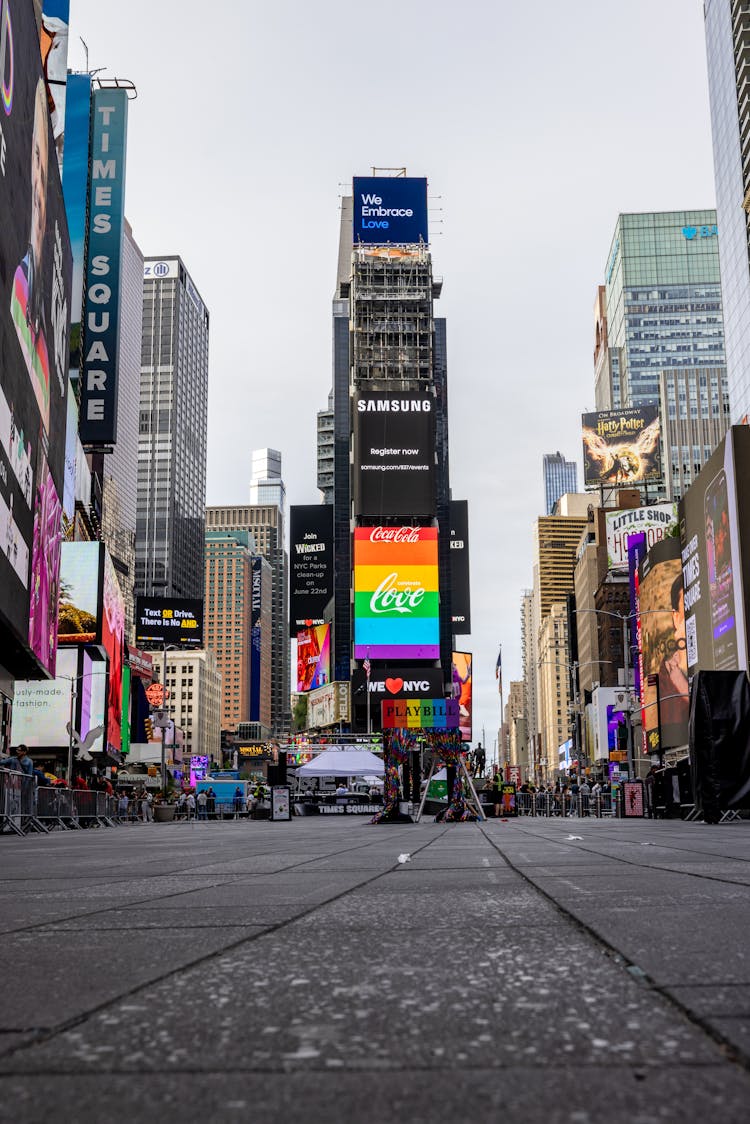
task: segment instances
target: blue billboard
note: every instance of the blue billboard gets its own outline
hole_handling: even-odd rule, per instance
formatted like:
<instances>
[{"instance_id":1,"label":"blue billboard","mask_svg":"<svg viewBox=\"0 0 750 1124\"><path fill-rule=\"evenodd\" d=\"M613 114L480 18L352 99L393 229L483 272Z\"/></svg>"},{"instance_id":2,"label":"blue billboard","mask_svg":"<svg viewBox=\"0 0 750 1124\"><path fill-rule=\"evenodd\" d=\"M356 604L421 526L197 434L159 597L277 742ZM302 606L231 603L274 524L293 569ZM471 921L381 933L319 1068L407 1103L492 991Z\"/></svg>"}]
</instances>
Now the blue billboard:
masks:
<instances>
[{"instance_id":1,"label":"blue billboard","mask_svg":"<svg viewBox=\"0 0 750 1124\"><path fill-rule=\"evenodd\" d=\"M428 242L427 194L427 178L383 177L355 177L353 181L353 244L386 245L408 245Z\"/></svg>"},{"instance_id":2,"label":"blue billboard","mask_svg":"<svg viewBox=\"0 0 750 1124\"><path fill-rule=\"evenodd\" d=\"M84 260L88 190L90 127L91 77L87 74L71 74L68 78L65 117L65 145L62 172L63 192L68 223L73 261L73 277L71 307L70 358L70 377L77 381L80 371L81 326L84 280Z\"/></svg>"},{"instance_id":3,"label":"blue billboard","mask_svg":"<svg viewBox=\"0 0 750 1124\"><path fill-rule=\"evenodd\" d=\"M124 89L96 89L93 95L91 117L91 147L88 236L82 342L83 353L79 431L83 446L112 446L116 440L120 283L124 213L125 158L128 92Z\"/></svg>"}]
</instances>

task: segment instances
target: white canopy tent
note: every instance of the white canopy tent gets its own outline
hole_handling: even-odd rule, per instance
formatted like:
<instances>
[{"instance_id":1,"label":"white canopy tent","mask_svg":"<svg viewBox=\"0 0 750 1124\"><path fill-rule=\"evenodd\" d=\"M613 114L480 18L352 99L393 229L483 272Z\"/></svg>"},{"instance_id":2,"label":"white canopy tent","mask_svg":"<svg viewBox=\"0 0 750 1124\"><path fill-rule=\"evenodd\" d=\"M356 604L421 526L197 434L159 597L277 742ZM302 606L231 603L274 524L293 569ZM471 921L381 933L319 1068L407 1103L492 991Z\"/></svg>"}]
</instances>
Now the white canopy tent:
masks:
<instances>
[{"instance_id":1,"label":"white canopy tent","mask_svg":"<svg viewBox=\"0 0 750 1124\"><path fill-rule=\"evenodd\" d=\"M381 776L385 773L384 761L368 750L360 749L341 748L325 750L308 762L297 769L297 777L302 778L333 776L347 777L360 776Z\"/></svg>"}]
</instances>

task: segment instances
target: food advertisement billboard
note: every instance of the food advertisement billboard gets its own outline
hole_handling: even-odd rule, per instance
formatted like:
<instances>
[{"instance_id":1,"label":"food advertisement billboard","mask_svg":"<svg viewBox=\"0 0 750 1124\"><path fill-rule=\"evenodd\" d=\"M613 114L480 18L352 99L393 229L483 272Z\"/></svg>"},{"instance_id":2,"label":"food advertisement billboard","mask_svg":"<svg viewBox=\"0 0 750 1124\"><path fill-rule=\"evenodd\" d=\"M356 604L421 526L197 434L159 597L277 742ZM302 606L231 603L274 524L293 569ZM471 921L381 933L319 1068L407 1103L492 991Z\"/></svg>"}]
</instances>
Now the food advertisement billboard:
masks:
<instances>
[{"instance_id":1,"label":"food advertisement billboard","mask_svg":"<svg viewBox=\"0 0 750 1124\"><path fill-rule=\"evenodd\" d=\"M430 516L435 510L435 401L431 393L407 392L359 392L354 396L353 411L354 453L353 486L354 515L375 518L386 516Z\"/></svg>"},{"instance_id":2,"label":"food advertisement billboard","mask_svg":"<svg viewBox=\"0 0 750 1124\"><path fill-rule=\"evenodd\" d=\"M750 590L750 487L750 427L733 425L680 502L680 532L685 592L687 663L691 677L697 670L747 670L748 661L746 633Z\"/></svg>"},{"instance_id":3,"label":"food advertisement billboard","mask_svg":"<svg viewBox=\"0 0 750 1124\"><path fill-rule=\"evenodd\" d=\"M687 728L689 705L685 627L685 605L679 539L670 538L656 544L640 564L638 587L639 636L641 668L642 746L644 754L661 753L666 749L688 744Z\"/></svg>"},{"instance_id":4,"label":"food advertisement billboard","mask_svg":"<svg viewBox=\"0 0 750 1124\"><path fill-rule=\"evenodd\" d=\"M201 648L203 633L203 601L198 599L162 598L138 597L136 607L136 644L149 646L169 644L193 648Z\"/></svg>"},{"instance_id":5,"label":"food advertisement billboard","mask_svg":"<svg viewBox=\"0 0 750 1124\"><path fill-rule=\"evenodd\" d=\"M354 529L354 658L359 659L390 659L394 660L437 659L439 655L438 530L432 527L390 526L376 526Z\"/></svg>"},{"instance_id":6,"label":"food advertisement billboard","mask_svg":"<svg viewBox=\"0 0 750 1124\"><path fill-rule=\"evenodd\" d=\"M644 407L582 414L584 474L585 487L616 486L628 487L633 484L656 482L662 480L659 412L657 407Z\"/></svg>"},{"instance_id":7,"label":"food advertisement billboard","mask_svg":"<svg viewBox=\"0 0 750 1124\"><path fill-rule=\"evenodd\" d=\"M472 654L467 652L452 652L452 684L453 698L458 701L459 725L462 741L470 742L472 738Z\"/></svg>"},{"instance_id":8,"label":"food advertisement billboard","mask_svg":"<svg viewBox=\"0 0 750 1124\"><path fill-rule=\"evenodd\" d=\"M296 690L301 693L326 685L330 680L330 625L326 624L300 630L297 634L297 683Z\"/></svg>"},{"instance_id":9,"label":"food advertisement billboard","mask_svg":"<svg viewBox=\"0 0 750 1124\"><path fill-rule=\"evenodd\" d=\"M54 671L67 404L69 315L71 291L71 254L46 86L42 71L39 32L32 3L3 3L0 27L0 84L2 88L0 175L3 191L3 220L0 224L0 564L0 629L5 667L15 676Z\"/></svg>"},{"instance_id":10,"label":"food advertisement billboard","mask_svg":"<svg viewBox=\"0 0 750 1124\"><path fill-rule=\"evenodd\" d=\"M428 243L427 178L405 177L353 177L353 244L396 245Z\"/></svg>"},{"instance_id":11,"label":"food advertisement billboard","mask_svg":"<svg viewBox=\"0 0 750 1124\"><path fill-rule=\"evenodd\" d=\"M327 606L333 595L333 505L319 504L315 505L298 505L290 507L290 597L289 602L290 636L294 637L301 628L324 624Z\"/></svg>"},{"instance_id":12,"label":"food advertisement billboard","mask_svg":"<svg viewBox=\"0 0 750 1124\"><path fill-rule=\"evenodd\" d=\"M644 533L648 550L675 529L678 522L677 503L661 503L620 511L608 511L605 516L606 526L607 556L608 569L617 569L628 570L628 542L630 535Z\"/></svg>"}]
</instances>

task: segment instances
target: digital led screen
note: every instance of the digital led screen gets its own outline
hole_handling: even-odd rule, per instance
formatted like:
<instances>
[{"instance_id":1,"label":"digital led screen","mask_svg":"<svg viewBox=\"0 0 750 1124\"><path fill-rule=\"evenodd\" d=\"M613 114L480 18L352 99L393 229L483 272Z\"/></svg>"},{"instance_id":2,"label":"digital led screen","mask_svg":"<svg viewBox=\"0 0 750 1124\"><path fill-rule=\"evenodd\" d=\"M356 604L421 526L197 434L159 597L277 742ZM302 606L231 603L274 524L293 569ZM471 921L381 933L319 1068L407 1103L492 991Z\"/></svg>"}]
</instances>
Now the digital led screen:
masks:
<instances>
[{"instance_id":1,"label":"digital led screen","mask_svg":"<svg viewBox=\"0 0 750 1124\"><path fill-rule=\"evenodd\" d=\"M585 487L616 486L627 487L631 485L661 480L661 437L658 407L644 407L585 414L582 416Z\"/></svg>"},{"instance_id":2,"label":"digital led screen","mask_svg":"<svg viewBox=\"0 0 750 1124\"><path fill-rule=\"evenodd\" d=\"M297 692L305 692L328 684L330 680L330 625L325 624L300 630L297 634Z\"/></svg>"},{"instance_id":3,"label":"digital led screen","mask_svg":"<svg viewBox=\"0 0 750 1124\"><path fill-rule=\"evenodd\" d=\"M374 245L395 245L428 243L427 178L407 177L353 177L353 241L355 246L359 243Z\"/></svg>"},{"instance_id":4,"label":"digital led screen","mask_svg":"<svg viewBox=\"0 0 750 1124\"><path fill-rule=\"evenodd\" d=\"M138 597L136 608L136 644L150 646L168 643L182 646L199 648L202 644L203 632L203 601L195 599L157 598Z\"/></svg>"},{"instance_id":5,"label":"digital led screen","mask_svg":"<svg viewBox=\"0 0 750 1124\"><path fill-rule=\"evenodd\" d=\"M356 659L381 658L397 660L436 659L439 655L438 533L436 528L403 526L391 527L376 526L354 529L354 655Z\"/></svg>"}]
</instances>

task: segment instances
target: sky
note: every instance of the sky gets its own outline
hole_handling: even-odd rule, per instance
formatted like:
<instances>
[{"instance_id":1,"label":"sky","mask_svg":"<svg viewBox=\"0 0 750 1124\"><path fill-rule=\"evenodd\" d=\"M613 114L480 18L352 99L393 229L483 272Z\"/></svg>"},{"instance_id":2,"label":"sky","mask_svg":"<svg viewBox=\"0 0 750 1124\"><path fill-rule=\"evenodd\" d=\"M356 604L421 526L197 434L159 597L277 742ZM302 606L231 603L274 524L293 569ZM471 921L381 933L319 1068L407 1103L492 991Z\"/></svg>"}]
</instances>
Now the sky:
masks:
<instances>
[{"instance_id":1,"label":"sky","mask_svg":"<svg viewBox=\"0 0 750 1124\"><path fill-rule=\"evenodd\" d=\"M618 213L714 207L713 171L701 0L543 0L533 5L443 0L384 0L378 5L245 0L128 0L71 0L69 66L84 69L83 37L92 69L133 81L139 93L129 112L126 211L141 249L146 255L181 255L211 314L207 504L247 503L252 448L279 448L289 503L316 503L316 411L325 408L331 383L331 309L337 257L340 196L351 192L351 177L377 167L406 167L410 175L427 175L434 271L445 283L434 313L447 319L452 495L469 500L473 633L458 645L474 653L475 735L492 749L501 717L494 665L502 643L504 689L521 676L520 597L532 581L533 524L543 510L542 456L558 449L581 466L580 414L593 408L593 307Z\"/></svg>"}]
</instances>

